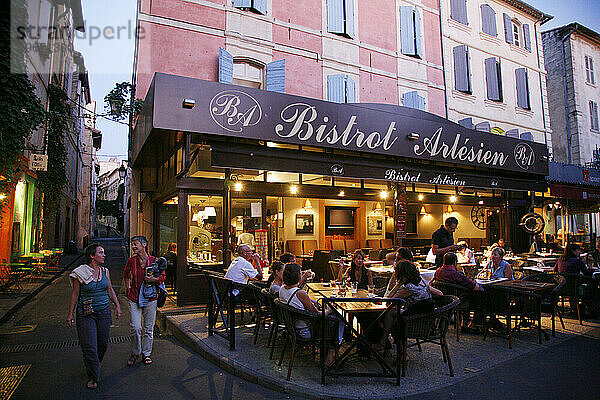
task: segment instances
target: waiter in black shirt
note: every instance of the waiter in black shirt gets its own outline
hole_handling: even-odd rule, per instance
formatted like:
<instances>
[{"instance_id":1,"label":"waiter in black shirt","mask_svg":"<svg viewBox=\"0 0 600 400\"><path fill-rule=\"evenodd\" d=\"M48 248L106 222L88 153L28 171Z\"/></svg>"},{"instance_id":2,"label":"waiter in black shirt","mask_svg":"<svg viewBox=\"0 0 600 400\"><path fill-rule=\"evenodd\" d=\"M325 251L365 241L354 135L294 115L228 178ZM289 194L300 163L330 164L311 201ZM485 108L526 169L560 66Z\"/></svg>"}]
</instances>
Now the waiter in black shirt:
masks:
<instances>
[{"instance_id":1,"label":"waiter in black shirt","mask_svg":"<svg viewBox=\"0 0 600 400\"><path fill-rule=\"evenodd\" d=\"M434 232L432 236L432 252L436 257L436 262L435 260L436 267L442 267L444 255L448 252L455 252L461 247L454 244L453 234L458 225L458 219L454 217L450 217L445 220L444 225Z\"/></svg>"}]
</instances>

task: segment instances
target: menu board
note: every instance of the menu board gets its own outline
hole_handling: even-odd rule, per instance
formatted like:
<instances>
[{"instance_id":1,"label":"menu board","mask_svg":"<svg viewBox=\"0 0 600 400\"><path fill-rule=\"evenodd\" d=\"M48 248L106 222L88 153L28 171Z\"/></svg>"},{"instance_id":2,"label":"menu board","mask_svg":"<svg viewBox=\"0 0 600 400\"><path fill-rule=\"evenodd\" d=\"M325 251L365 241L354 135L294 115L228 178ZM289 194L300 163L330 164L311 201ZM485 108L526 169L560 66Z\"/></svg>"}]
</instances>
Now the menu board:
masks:
<instances>
[{"instance_id":1,"label":"menu board","mask_svg":"<svg viewBox=\"0 0 600 400\"><path fill-rule=\"evenodd\" d=\"M407 208L408 204L407 199L406 186L404 182L399 182L395 184L396 191L395 204L395 235L396 245L401 245L401 239L406 237L406 224Z\"/></svg>"}]
</instances>

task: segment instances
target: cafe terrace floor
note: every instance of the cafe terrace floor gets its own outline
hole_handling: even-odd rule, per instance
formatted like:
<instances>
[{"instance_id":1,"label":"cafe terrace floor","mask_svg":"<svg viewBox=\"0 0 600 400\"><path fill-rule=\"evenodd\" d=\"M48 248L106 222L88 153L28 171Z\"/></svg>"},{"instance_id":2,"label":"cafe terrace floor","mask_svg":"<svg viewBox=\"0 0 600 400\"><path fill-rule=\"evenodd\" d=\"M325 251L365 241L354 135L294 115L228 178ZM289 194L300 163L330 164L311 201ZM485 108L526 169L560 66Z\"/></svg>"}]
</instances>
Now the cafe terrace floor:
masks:
<instances>
[{"instance_id":1,"label":"cafe terrace floor","mask_svg":"<svg viewBox=\"0 0 600 400\"><path fill-rule=\"evenodd\" d=\"M165 306L159 310L157 321L162 331L170 334L219 367L243 379L280 392L302 397L324 399L387 399L427 392L453 385L521 356L528 356L531 360L531 368L536 368L536 354L578 335L593 337L600 342L600 322L596 319L584 320L584 325L580 325L577 319L563 316L566 330L562 328L557 318L556 337L551 336L551 321L549 317L542 317L542 326L550 336L550 340L538 344L536 329L526 329L516 332L513 339L513 349L508 349L508 339L492 332L484 342L481 335L462 335L457 343L453 324L449 329L447 337L455 376L450 378L447 365L443 363L440 349L438 345L424 344L420 354L416 347L408 349L409 361L406 377L401 378L400 386L395 386L393 378L327 377L325 386L320 383L320 372L317 360L313 360L309 348L297 350L290 382L285 380L289 358L289 346L281 368L276 364L283 345L278 341L273 360L268 360L269 352L266 346L268 330L261 331L257 344L253 344L253 324L236 329L236 351L229 351L227 340L215 335L208 338L206 314L203 307L176 307L170 298ZM582 360L579 366L582 370L592 367ZM527 371L514 371L515 374L527 374Z\"/></svg>"}]
</instances>

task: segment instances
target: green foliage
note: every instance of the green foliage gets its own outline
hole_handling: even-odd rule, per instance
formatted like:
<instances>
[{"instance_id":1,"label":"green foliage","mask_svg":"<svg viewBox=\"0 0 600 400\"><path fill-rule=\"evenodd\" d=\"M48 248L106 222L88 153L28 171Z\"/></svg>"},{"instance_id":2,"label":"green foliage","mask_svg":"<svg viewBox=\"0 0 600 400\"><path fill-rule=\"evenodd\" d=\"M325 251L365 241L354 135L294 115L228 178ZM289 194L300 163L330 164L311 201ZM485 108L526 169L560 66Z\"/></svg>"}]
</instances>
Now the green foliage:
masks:
<instances>
[{"instance_id":1,"label":"green foliage","mask_svg":"<svg viewBox=\"0 0 600 400\"><path fill-rule=\"evenodd\" d=\"M14 19L15 24L26 25L27 17L26 2L18 0L11 2L11 13L1 13L0 20L0 156L0 194L9 194L16 184L17 164L18 157L24 153L26 138L43 123L45 116L44 108L35 93L35 89L25 74L17 74L12 71L26 71L25 56L25 41L14 38L11 46L10 36L11 18ZM7 199L0 200L0 224L4 209L7 205Z\"/></svg>"},{"instance_id":2,"label":"green foliage","mask_svg":"<svg viewBox=\"0 0 600 400\"><path fill-rule=\"evenodd\" d=\"M45 196L46 210L50 212L54 211L58 205L62 190L66 182L66 159L67 155L66 144L66 135L71 129L71 107L66 93L60 88L54 85L50 85L48 89L49 104L47 142L48 167L46 171L38 173L39 179L39 187Z\"/></svg>"},{"instance_id":3,"label":"green foliage","mask_svg":"<svg viewBox=\"0 0 600 400\"><path fill-rule=\"evenodd\" d=\"M108 116L114 120L119 121L129 118L129 116L135 117L141 110L143 102L141 99L134 99L134 88L129 82L122 82L120 83L116 83L115 87L104 97L105 107Z\"/></svg>"}]
</instances>

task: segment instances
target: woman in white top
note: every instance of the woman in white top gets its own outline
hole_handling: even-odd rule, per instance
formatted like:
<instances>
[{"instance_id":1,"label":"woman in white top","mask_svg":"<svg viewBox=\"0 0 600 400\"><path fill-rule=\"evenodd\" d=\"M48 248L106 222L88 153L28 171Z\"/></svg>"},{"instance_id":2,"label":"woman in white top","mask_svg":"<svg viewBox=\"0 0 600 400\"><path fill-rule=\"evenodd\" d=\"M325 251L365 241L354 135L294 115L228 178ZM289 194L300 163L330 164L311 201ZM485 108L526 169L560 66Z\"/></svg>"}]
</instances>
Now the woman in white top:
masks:
<instances>
[{"instance_id":1,"label":"woman in white top","mask_svg":"<svg viewBox=\"0 0 600 400\"><path fill-rule=\"evenodd\" d=\"M467 244L466 241L461 241L456 244L461 247L457 250L456 254L458 258L458 263L461 264L476 264L476 263L475 257L473 251L469 249Z\"/></svg>"},{"instance_id":2,"label":"woman in white top","mask_svg":"<svg viewBox=\"0 0 600 400\"><path fill-rule=\"evenodd\" d=\"M300 266L294 263L290 263L285 265L282 276L284 285L279 289L279 299L288 305L297 309L311 312L316 314L320 314L320 312L304 290L298 287L300 282L301 275ZM298 320L296 323L296 330L301 337L310 338L310 332L305 322ZM327 366L331 366L334 360L335 352L333 348L329 348L325 362Z\"/></svg>"}]
</instances>

